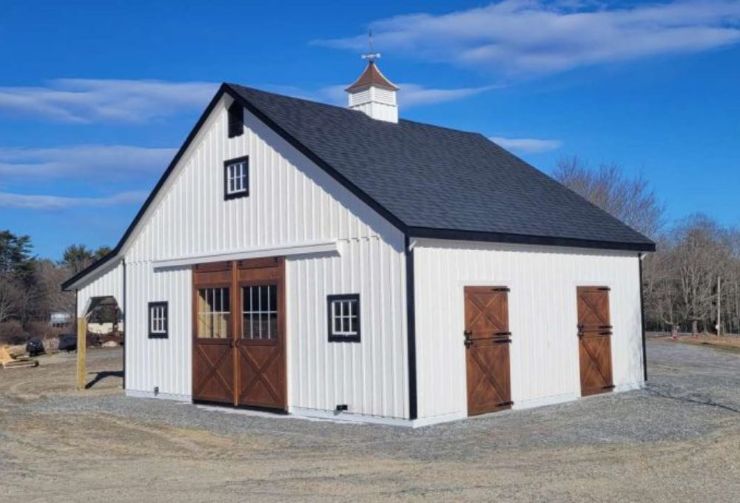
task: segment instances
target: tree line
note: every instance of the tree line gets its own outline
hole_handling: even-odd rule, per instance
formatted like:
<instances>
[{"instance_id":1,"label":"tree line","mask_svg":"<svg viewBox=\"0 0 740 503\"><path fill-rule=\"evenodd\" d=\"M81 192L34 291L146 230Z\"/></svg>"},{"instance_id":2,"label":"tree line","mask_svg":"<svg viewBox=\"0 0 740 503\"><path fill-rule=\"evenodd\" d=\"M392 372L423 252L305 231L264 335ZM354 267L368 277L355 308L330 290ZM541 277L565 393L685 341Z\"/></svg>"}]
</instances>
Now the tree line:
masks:
<instances>
[{"instance_id":1,"label":"tree line","mask_svg":"<svg viewBox=\"0 0 740 503\"><path fill-rule=\"evenodd\" d=\"M42 336L47 334L51 312L62 312L74 315L75 294L61 291L62 282L91 264L111 250L105 246L92 251L83 245L72 245L65 250L62 260L54 261L37 257L33 253L31 238L25 235L17 235L8 230L1 230L0 235L0 342L20 342L28 336Z\"/></svg>"},{"instance_id":2,"label":"tree line","mask_svg":"<svg viewBox=\"0 0 740 503\"><path fill-rule=\"evenodd\" d=\"M617 165L602 165L592 170L582 161L575 157L559 161L553 174L557 180L656 242L658 251L646 255L643 264L643 286L645 319L648 330L666 331L739 333L740 329L740 230L737 226L724 227L706 215L700 214L692 215L671 225L666 225L664 207L647 181L643 177L628 178Z\"/></svg>"}]
</instances>

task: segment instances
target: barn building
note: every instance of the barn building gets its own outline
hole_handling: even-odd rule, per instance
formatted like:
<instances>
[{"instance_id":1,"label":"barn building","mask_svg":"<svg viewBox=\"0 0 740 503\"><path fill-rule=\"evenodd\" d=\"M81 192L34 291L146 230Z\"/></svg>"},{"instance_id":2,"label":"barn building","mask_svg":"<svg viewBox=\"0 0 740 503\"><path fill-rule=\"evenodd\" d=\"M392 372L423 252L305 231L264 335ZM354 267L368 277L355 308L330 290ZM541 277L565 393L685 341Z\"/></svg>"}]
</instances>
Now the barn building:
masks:
<instances>
[{"instance_id":1,"label":"barn building","mask_svg":"<svg viewBox=\"0 0 740 503\"><path fill-rule=\"evenodd\" d=\"M573 400L586 395L639 388L646 380L641 293L641 257L655 247L651 241L481 135L398 118L397 89L372 60L348 90L348 109L225 83L220 88L112 253L65 282L64 289L77 292L78 317L84 317L94 297L113 296L122 308L126 328L125 387L127 395L270 409L296 415L419 426L510 408L525 408Z\"/></svg>"}]
</instances>

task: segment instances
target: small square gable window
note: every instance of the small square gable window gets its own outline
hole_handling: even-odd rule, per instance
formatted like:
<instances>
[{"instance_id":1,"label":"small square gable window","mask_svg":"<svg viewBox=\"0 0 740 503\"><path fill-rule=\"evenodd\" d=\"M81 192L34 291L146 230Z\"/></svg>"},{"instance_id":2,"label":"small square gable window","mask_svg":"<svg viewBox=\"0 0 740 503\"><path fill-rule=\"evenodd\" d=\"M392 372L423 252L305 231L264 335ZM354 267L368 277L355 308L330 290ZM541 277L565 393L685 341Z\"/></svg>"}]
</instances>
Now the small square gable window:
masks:
<instances>
[{"instance_id":1,"label":"small square gable window","mask_svg":"<svg viewBox=\"0 0 740 503\"><path fill-rule=\"evenodd\" d=\"M224 161L224 198L225 200L248 196L249 192L249 160L247 156L243 157Z\"/></svg>"},{"instance_id":2,"label":"small square gable window","mask_svg":"<svg viewBox=\"0 0 740 503\"><path fill-rule=\"evenodd\" d=\"M235 102L228 108L228 137L231 138L243 135L244 125L244 110L242 106Z\"/></svg>"}]
</instances>

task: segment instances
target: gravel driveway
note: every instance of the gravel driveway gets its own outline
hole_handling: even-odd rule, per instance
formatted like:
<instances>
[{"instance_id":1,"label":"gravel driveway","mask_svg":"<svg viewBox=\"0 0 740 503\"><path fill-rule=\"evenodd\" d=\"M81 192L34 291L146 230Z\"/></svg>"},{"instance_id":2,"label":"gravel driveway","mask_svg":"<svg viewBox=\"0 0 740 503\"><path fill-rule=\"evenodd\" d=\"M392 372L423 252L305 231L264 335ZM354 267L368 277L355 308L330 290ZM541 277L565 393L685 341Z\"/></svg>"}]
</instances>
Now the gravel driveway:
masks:
<instances>
[{"instance_id":1,"label":"gravel driveway","mask_svg":"<svg viewBox=\"0 0 740 503\"><path fill-rule=\"evenodd\" d=\"M39 368L0 371L0 499L16 497L29 501L65 500L88 501L242 501L258 497L262 499L446 499L463 500L501 498L517 501L587 500L596 501L740 501L740 353L650 339L648 346L650 382L646 390L593 397L572 403L521 411L512 411L418 430L248 415L165 401L127 398L120 392L120 376L109 373L119 369L120 350L90 350L90 370L107 372L92 389L83 393L72 392L74 354L46 357Z\"/></svg>"}]
</instances>

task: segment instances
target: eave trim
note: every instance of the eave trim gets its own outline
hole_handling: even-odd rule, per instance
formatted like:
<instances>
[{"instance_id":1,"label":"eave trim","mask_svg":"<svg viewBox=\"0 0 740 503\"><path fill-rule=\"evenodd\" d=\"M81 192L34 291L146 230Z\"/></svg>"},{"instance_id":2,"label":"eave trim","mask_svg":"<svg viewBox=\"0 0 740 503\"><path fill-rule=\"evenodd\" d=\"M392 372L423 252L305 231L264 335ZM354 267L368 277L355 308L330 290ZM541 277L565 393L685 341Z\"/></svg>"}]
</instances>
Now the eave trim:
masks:
<instances>
[{"instance_id":1,"label":"eave trim","mask_svg":"<svg viewBox=\"0 0 740 503\"><path fill-rule=\"evenodd\" d=\"M440 229L417 227L409 227L407 231L409 236L417 238L427 238L449 240L508 243L583 248L609 250L626 250L631 251L654 252L656 247L654 242L621 242L572 238L529 235L504 233L471 231L448 229Z\"/></svg>"}]
</instances>

